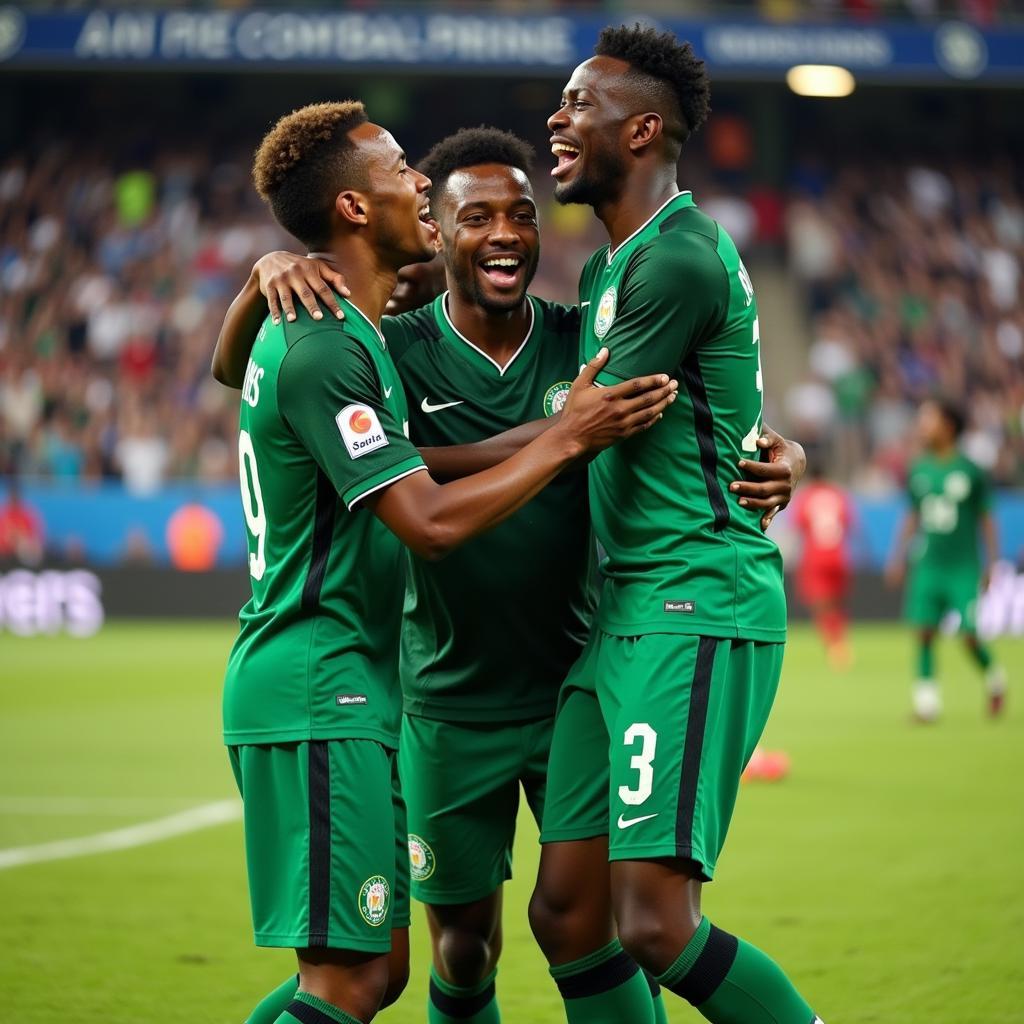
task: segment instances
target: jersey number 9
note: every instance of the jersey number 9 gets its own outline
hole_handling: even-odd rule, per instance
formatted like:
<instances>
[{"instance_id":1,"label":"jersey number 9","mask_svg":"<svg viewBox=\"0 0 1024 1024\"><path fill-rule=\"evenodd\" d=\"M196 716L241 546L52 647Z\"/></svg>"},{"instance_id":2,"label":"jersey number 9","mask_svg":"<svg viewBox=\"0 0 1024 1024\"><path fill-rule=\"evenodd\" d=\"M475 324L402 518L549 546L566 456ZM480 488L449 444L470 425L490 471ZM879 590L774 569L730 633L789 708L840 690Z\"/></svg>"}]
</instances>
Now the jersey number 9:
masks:
<instances>
[{"instance_id":1,"label":"jersey number 9","mask_svg":"<svg viewBox=\"0 0 1024 1024\"><path fill-rule=\"evenodd\" d=\"M243 429L239 434L238 446L240 485L243 510L248 529L256 541L256 552L249 555L249 569L251 577L256 580L261 580L266 569L265 550L267 522L252 440L248 432Z\"/></svg>"}]
</instances>

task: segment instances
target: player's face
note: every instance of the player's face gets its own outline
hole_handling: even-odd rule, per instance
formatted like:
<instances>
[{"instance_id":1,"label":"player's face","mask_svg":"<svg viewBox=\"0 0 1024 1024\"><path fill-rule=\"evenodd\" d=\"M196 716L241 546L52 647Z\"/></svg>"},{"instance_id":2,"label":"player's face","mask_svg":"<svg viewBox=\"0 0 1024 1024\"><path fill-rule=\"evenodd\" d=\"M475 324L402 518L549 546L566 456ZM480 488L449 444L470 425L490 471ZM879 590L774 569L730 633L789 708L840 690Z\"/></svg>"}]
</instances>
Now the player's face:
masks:
<instances>
[{"instance_id":1,"label":"player's face","mask_svg":"<svg viewBox=\"0 0 1024 1024\"><path fill-rule=\"evenodd\" d=\"M488 311L502 312L517 308L522 302L536 271L540 249L537 212L529 181L522 171L505 165L489 164L455 171L447 180L438 210L445 262L456 287L463 296Z\"/></svg>"},{"instance_id":2,"label":"player's face","mask_svg":"<svg viewBox=\"0 0 1024 1024\"><path fill-rule=\"evenodd\" d=\"M930 448L938 446L945 442L948 432L948 426L945 418L939 406L932 402L924 402L919 409L917 419L917 429L919 440L925 447Z\"/></svg>"},{"instance_id":3,"label":"player's face","mask_svg":"<svg viewBox=\"0 0 1024 1024\"><path fill-rule=\"evenodd\" d=\"M629 66L616 58L597 56L576 67L562 94L560 108L547 120L551 135L551 148L557 162L551 173L556 181L554 196L562 204L577 203L597 206L618 197L628 169L628 147L624 129L627 120L634 112L622 79Z\"/></svg>"},{"instance_id":4,"label":"player's face","mask_svg":"<svg viewBox=\"0 0 1024 1024\"><path fill-rule=\"evenodd\" d=\"M396 267L431 259L435 255L438 239L437 224L431 219L427 192L430 187L430 180L406 164L405 154L388 131L376 125L367 123L353 130L351 136L364 151L367 159L369 185L367 197L371 210L371 223L375 247L379 252L393 254Z\"/></svg>"}]
</instances>

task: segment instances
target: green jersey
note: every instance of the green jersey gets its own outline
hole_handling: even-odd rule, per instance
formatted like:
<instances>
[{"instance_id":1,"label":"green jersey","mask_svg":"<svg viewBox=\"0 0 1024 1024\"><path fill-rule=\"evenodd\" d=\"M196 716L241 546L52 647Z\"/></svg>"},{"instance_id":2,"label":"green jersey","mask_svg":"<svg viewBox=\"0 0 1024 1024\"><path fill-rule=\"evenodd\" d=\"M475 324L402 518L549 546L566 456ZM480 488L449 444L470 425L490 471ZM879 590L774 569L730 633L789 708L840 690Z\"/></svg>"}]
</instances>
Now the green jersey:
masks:
<instances>
[{"instance_id":1,"label":"green jersey","mask_svg":"<svg viewBox=\"0 0 1024 1024\"><path fill-rule=\"evenodd\" d=\"M772 642L785 640L786 618L781 559L776 544L761 532L759 511L744 509L729 496L728 485L737 476L739 458L757 459L762 413L762 382L757 308L750 279L731 239L719 225L694 206L690 193L677 194L613 252L606 245L590 258L581 278L581 361L590 360L603 345L611 354L597 381L608 386L639 375L665 371L680 380L679 397L654 428L600 453L590 466L590 503L595 532L606 553L597 623L604 632L621 636L671 632Z\"/></svg>"},{"instance_id":2,"label":"green jersey","mask_svg":"<svg viewBox=\"0 0 1024 1024\"><path fill-rule=\"evenodd\" d=\"M412 556L402 640L401 670L405 708L411 714L448 720L495 722L524 720L553 714L561 682L586 640L594 602L592 562L596 561L587 511L586 471L565 472L511 518L435 563ZM529 298L532 324L522 346L503 369L455 329L448 316L446 294L422 309L382 322L409 401L412 440L422 447L472 443L560 410L577 373L579 310Z\"/></svg>"},{"instance_id":3,"label":"green jersey","mask_svg":"<svg viewBox=\"0 0 1024 1024\"><path fill-rule=\"evenodd\" d=\"M922 456L911 465L908 476L908 491L910 500L919 520L918 531L911 549L911 560L920 566L947 571L953 568L969 568L977 573L979 566L979 531L982 518L991 508L990 486L986 474L974 463L959 452L946 459L939 459L931 455Z\"/></svg>"},{"instance_id":4,"label":"green jersey","mask_svg":"<svg viewBox=\"0 0 1024 1024\"><path fill-rule=\"evenodd\" d=\"M242 504L247 527L252 597L240 612L240 632L228 661L223 706L225 742L232 745L365 737L396 747L401 714L398 674L398 643L404 587L404 554L399 540L360 501L400 478L426 468L406 435L408 415L404 392L382 336L356 307L345 301L346 321L317 324L303 309L294 323L265 321L254 344L244 381L240 409L239 458Z\"/></svg>"}]
</instances>

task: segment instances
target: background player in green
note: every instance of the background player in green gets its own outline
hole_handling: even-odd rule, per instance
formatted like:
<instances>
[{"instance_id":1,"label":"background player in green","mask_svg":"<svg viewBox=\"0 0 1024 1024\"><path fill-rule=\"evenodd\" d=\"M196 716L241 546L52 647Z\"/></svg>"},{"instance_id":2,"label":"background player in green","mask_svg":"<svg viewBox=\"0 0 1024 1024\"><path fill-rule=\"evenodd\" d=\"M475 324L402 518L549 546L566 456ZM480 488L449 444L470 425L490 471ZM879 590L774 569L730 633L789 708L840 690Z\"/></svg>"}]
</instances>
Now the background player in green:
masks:
<instances>
[{"instance_id":1,"label":"background player in green","mask_svg":"<svg viewBox=\"0 0 1024 1024\"><path fill-rule=\"evenodd\" d=\"M672 35L638 27L603 30L594 57L576 68L550 121L557 200L592 204L611 240L589 260L581 280L581 354L606 344L611 355L597 382L612 386L644 367L678 374L680 395L655 432L596 458L589 468L591 515L606 556L595 630L561 693L550 762L540 875L530 917L564 997L570 1022L598 1020L579 993L598 986L622 964L609 916L592 881L602 858L610 857L612 901L621 944L660 984L691 1002L705 1018L723 1024L811 1024L816 1016L777 964L758 949L710 924L700 911L701 886L712 877L726 834L742 772L767 719L780 676L786 617L779 552L760 530L757 515L726 500L734 465L756 455L762 408L759 328L752 284L730 238L675 184L681 145L707 117L709 90L702 62ZM595 799L604 816L598 827L575 792L581 777L605 780Z\"/></svg>"},{"instance_id":2,"label":"background player in green","mask_svg":"<svg viewBox=\"0 0 1024 1024\"><path fill-rule=\"evenodd\" d=\"M1002 709L1006 690L1005 674L977 633L977 603L999 551L997 528L991 512L990 482L983 470L959 451L958 440L964 426L964 414L955 403L942 397L923 402L918 413L917 434L924 451L908 468L907 491L911 507L898 532L886 575L894 586L900 584L909 565L905 604L905 616L918 633L917 681L912 694L914 715L921 722L932 722L941 714L941 698L935 678L933 648L938 627L947 613L956 612L967 652L985 674L989 713L997 716ZM984 563L979 556L979 536L984 545Z\"/></svg>"},{"instance_id":3,"label":"background player in green","mask_svg":"<svg viewBox=\"0 0 1024 1024\"><path fill-rule=\"evenodd\" d=\"M224 692L224 733L243 800L253 920L258 944L296 948L301 986L279 1021L370 1021L382 1002L397 995L407 974L407 935L392 948L392 931L408 927L405 823L395 764L400 712L397 653L404 582L402 540L423 558L436 558L512 514L577 458L621 436L621 407L639 429L672 398L667 376L648 381L660 386L640 399L591 400L589 384L604 356L581 374L558 424L502 464L469 478L439 486L407 437L407 405L378 322L401 265L433 256L437 230L428 217L428 179L410 169L390 133L368 122L361 103L351 102L308 106L282 119L261 143L253 170L257 188L284 227L345 269L351 291L345 322L318 323L307 315L261 328L243 376L239 439L241 493L247 527L252 597L240 614L240 632L229 659Z\"/></svg>"},{"instance_id":4,"label":"background player in green","mask_svg":"<svg viewBox=\"0 0 1024 1024\"><path fill-rule=\"evenodd\" d=\"M402 668L406 713L400 750L404 794L409 806L414 896L428 903L435 959L429 1014L432 1022L497 1020L493 975L501 943L501 883L508 877L520 782L537 816L542 806L548 747L557 689L589 630L592 549L587 512L585 476L569 472L508 521L437 564L414 559L403 641L405 652ZM412 438L427 445L466 443L560 410L578 362L579 311L525 296L540 254L536 212L527 172L533 154L524 142L495 129L471 129L440 142L420 166L432 179L431 202L440 224L451 291L424 309L381 322L410 400ZM345 283L324 264L282 253L265 256L254 269L264 293L278 296L291 309L291 288L322 295L321 272L341 290ZM225 329L221 352L236 368L220 367L222 379L239 379L250 340ZM788 498L788 451L776 467L760 467L781 481L772 503ZM242 293L239 302L263 310L262 299ZM638 979L642 1000L651 999L642 978Z\"/></svg>"}]
</instances>

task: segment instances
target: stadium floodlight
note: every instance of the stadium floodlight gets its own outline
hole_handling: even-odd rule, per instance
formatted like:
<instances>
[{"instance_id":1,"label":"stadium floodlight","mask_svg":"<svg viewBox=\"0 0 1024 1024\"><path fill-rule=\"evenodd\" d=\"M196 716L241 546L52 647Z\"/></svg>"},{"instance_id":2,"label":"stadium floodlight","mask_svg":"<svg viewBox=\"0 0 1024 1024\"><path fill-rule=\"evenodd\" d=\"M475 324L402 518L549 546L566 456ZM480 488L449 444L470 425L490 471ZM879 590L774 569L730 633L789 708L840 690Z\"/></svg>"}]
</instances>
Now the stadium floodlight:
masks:
<instances>
[{"instance_id":1,"label":"stadium floodlight","mask_svg":"<svg viewBox=\"0 0 1024 1024\"><path fill-rule=\"evenodd\" d=\"M795 94L811 97L836 98L848 96L853 92L856 84L853 74L844 67L832 65L796 65L786 72L786 83Z\"/></svg>"}]
</instances>

